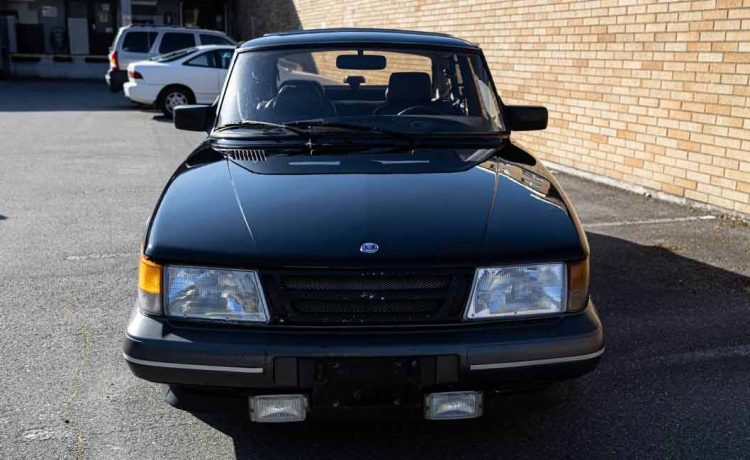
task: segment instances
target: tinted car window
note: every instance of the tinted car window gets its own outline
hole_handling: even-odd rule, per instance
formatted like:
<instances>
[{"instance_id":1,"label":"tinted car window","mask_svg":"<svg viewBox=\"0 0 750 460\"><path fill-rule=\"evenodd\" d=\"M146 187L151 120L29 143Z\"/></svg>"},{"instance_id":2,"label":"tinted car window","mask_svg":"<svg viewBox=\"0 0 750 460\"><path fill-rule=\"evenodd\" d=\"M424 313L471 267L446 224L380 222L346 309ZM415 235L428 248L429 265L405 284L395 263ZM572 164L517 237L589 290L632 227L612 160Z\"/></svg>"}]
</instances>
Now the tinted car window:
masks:
<instances>
[{"instance_id":1,"label":"tinted car window","mask_svg":"<svg viewBox=\"0 0 750 460\"><path fill-rule=\"evenodd\" d=\"M203 45L235 45L232 42L218 35L208 34L200 34L200 40Z\"/></svg>"},{"instance_id":2,"label":"tinted car window","mask_svg":"<svg viewBox=\"0 0 750 460\"><path fill-rule=\"evenodd\" d=\"M185 66L186 65L201 67L214 67L214 59L211 52L205 52L185 62Z\"/></svg>"},{"instance_id":3,"label":"tinted car window","mask_svg":"<svg viewBox=\"0 0 750 460\"><path fill-rule=\"evenodd\" d=\"M159 53L166 53L195 46L195 36L191 33L179 33L172 32L168 33L165 33L162 39L159 49Z\"/></svg>"},{"instance_id":4,"label":"tinted car window","mask_svg":"<svg viewBox=\"0 0 750 460\"><path fill-rule=\"evenodd\" d=\"M145 53L149 51L158 34L157 32L128 32L125 36L123 41L122 50L130 52L138 52Z\"/></svg>"},{"instance_id":5,"label":"tinted car window","mask_svg":"<svg viewBox=\"0 0 750 460\"><path fill-rule=\"evenodd\" d=\"M481 54L475 51L401 46L351 48L332 45L319 48L240 51L235 59L219 112L218 126L250 120L277 123L290 123L321 119L331 123L346 123L387 130L414 133L496 133L504 130L496 94Z\"/></svg>"}]
</instances>

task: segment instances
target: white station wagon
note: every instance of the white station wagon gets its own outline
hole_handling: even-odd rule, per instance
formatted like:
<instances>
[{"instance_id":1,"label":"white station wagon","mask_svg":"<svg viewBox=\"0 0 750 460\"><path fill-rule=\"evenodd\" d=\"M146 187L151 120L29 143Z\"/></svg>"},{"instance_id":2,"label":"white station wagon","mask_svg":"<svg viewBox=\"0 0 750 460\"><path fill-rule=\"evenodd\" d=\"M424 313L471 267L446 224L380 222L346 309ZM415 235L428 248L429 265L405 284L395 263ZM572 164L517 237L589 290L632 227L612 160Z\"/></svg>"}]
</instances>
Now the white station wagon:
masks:
<instances>
[{"instance_id":1,"label":"white station wagon","mask_svg":"<svg viewBox=\"0 0 750 460\"><path fill-rule=\"evenodd\" d=\"M181 50L155 57L150 60L133 62L127 67L128 80L124 85L124 93L131 101L146 105L155 105L168 117L172 116L174 108L180 105L195 104L211 104L217 97L222 87L235 50L235 46L217 45L206 45Z\"/></svg>"}]
</instances>

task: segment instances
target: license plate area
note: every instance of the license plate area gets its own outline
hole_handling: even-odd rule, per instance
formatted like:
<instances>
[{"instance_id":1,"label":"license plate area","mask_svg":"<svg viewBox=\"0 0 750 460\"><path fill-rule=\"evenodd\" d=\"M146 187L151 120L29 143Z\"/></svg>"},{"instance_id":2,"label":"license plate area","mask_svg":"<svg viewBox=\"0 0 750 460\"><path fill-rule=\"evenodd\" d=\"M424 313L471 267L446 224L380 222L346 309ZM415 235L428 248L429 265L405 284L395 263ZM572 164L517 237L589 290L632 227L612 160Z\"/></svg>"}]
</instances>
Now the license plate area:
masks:
<instances>
[{"instance_id":1,"label":"license plate area","mask_svg":"<svg viewBox=\"0 0 750 460\"><path fill-rule=\"evenodd\" d=\"M422 386L434 384L435 368L435 357L387 357L385 358L326 358L303 360L300 368L307 368L309 372L301 372L308 375L312 389L312 406L323 408L352 409L382 407L419 407L422 403Z\"/></svg>"}]
</instances>

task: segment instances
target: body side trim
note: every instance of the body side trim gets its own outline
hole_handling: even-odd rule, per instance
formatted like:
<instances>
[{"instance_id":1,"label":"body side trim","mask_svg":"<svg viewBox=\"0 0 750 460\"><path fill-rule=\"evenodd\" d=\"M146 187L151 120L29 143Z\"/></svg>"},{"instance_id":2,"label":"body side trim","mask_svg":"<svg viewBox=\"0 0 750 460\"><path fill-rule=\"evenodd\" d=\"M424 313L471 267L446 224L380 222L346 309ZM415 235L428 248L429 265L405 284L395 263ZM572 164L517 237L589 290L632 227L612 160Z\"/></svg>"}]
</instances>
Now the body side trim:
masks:
<instances>
[{"instance_id":1,"label":"body side trim","mask_svg":"<svg viewBox=\"0 0 750 460\"><path fill-rule=\"evenodd\" d=\"M566 363L571 362L583 361L596 358L600 356L604 353L605 349L604 347L596 352L584 355L571 356L567 357L543 359L537 360L496 363L482 364L474 364L470 365L470 369L473 371L497 369L514 368L540 365Z\"/></svg>"},{"instance_id":2,"label":"body side trim","mask_svg":"<svg viewBox=\"0 0 750 460\"><path fill-rule=\"evenodd\" d=\"M161 362L137 359L123 353L124 359L129 362L135 364L153 367L158 367L189 370L228 372L234 372L252 374L262 374L265 370L261 367L244 367L222 366L191 364L167 362Z\"/></svg>"}]
</instances>

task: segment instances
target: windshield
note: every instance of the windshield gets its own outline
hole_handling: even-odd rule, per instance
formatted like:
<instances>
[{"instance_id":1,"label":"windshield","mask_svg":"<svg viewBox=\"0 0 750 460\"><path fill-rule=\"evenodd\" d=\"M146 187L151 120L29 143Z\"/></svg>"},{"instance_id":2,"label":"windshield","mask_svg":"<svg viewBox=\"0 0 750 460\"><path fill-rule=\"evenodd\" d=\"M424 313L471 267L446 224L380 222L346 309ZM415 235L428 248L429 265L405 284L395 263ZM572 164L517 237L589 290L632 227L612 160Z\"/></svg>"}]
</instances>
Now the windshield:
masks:
<instances>
[{"instance_id":1,"label":"windshield","mask_svg":"<svg viewBox=\"0 0 750 460\"><path fill-rule=\"evenodd\" d=\"M174 61L188 55L196 51L197 48L193 47L191 48L187 48L175 51L154 57L150 60L157 62L169 62Z\"/></svg>"},{"instance_id":2,"label":"windshield","mask_svg":"<svg viewBox=\"0 0 750 460\"><path fill-rule=\"evenodd\" d=\"M497 99L481 54L475 51L428 48L381 47L377 48L326 47L315 49L275 50L242 52L238 54L218 114L217 127L239 124L255 121L303 126L314 119L316 127L337 124L360 125L391 132L433 134L494 133L504 131Z\"/></svg>"}]
</instances>

